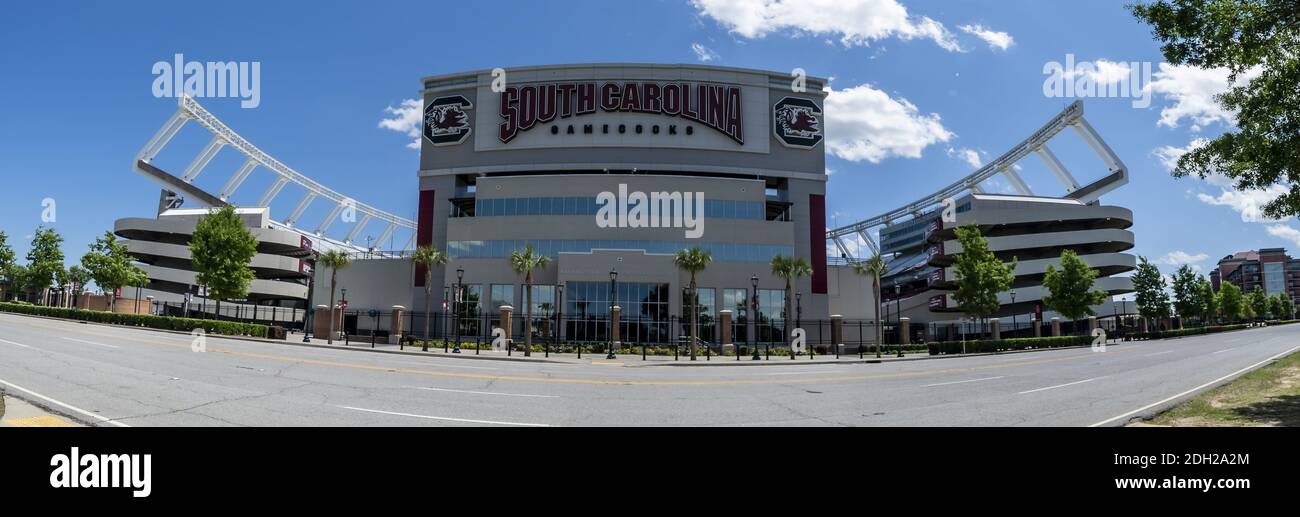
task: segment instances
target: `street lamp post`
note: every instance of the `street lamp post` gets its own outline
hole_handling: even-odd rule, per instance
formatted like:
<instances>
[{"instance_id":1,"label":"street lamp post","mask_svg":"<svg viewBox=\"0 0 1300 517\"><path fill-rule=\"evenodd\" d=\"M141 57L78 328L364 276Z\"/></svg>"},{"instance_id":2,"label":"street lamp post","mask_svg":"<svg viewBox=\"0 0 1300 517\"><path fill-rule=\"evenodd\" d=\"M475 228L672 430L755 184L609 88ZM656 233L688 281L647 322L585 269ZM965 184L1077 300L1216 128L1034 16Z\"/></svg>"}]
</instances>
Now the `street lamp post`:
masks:
<instances>
[{"instance_id":1,"label":"street lamp post","mask_svg":"<svg viewBox=\"0 0 1300 517\"><path fill-rule=\"evenodd\" d=\"M1014 307L1012 307L1013 325L1011 329L1013 338L1017 328L1016 324L1017 322L1016 313ZM1010 300L1012 305L1014 306L1016 293L1013 289L1010 293Z\"/></svg>"},{"instance_id":2,"label":"street lamp post","mask_svg":"<svg viewBox=\"0 0 1300 517\"><path fill-rule=\"evenodd\" d=\"M752 355L751 359L756 361L762 359L757 349L757 335L759 328L758 326L760 322L758 298L757 289L758 291L758 277L754 275L751 276L752 296L752 308L755 319L755 337L754 344L752 347Z\"/></svg>"},{"instance_id":3,"label":"street lamp post","mask_svg":"<svg viewBox=\"0 0 1300 517\"><path fill-rule=\"evenodd\" d=\"M339 309L340 317L339 326L344 328L340 329L344 335L345 345L347 344L347 337L348 335L345 326L346 319L345 314L347 305L346 288L342 288L339 302L340 310ZM333 307L330 308L331 313L330 317L333 318Z\"/></svg>"},{"instance_id":4,"label":"street lamp post","mask_svg":"<svg viewBox=\"0 0 1300 517\"><path fill-rule=\"evenodd\" d=\"M563 307L563 295L564 285L559 283L556 287L555 320L554 340L557 347L557 353L559 349L560 340L562 335L561 331L561 327L563 323L562 317ZM546 352L546 357L549 357L549 346Z\"/></svg>"},{"instance_id":5,"label":"street lamp post","mask_svg":"<svg viewBox=\"0 0 1300 517\"><path fill-rule=\"evenodd\" d=\"M610 327L607 330L607 353L606 360L612 360L617 358L613 350L614 343L613 338L614 327L613 312L613 308L617 305L616 298L616 284L618 272L614 269L610 270L610 293L609 318Z\"/></svg>"},{"instance_id":6,"label":"street lamp post","mask_svg":"<svg viewBox=\"0 0 1300 517\"><path fill-rule=\"evenodd\" d=\"M456 296L457 304L455 313L456 323L456 338L454 347L451 353L461 353L461 337L460 320L461 314L460 299L464 296L463 292L463 281L464 271L463 267L458 267L456 271L457 276L456 291Z\"/></svg>"},{"instance_id":7,"label":"street lamp post","mask_svg":"<svg viewBox=\"0 0 1300 517\"><path fill-rule=\"evenodd\" d=\"M314 260L308 264L312 268L308 272L308 289L307 298L304 303L303 334L303 343L310 343L311 325L314 310L313 305L314 279L315 275L314 264Z\"/></svg>"},{"instance_id":8,"label":"street lamp post","mask_svg":"<svg viewBox=\"0 0 1300 517\"><path fill-rule=\"evenodd\" d=\"M896 299L895 316L897 319L896 329L897 328L899 341L897 357L904 357L902 343L903 339L901 323L901 294L902 284L896 284L895 289Z\"/></svg>"}]
</instances>

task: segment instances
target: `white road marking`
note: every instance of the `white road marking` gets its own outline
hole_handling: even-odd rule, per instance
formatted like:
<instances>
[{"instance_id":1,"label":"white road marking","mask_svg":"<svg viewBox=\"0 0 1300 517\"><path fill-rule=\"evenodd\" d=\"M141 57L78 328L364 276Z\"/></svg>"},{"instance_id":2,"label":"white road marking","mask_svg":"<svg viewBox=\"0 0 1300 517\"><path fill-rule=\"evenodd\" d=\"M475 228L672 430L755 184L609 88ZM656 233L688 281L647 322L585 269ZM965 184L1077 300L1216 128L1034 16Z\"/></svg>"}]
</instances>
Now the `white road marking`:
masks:
<instances>
[{"instance_id":1,"label":"white road marking","mask_svg":"<svg viewBox=\"0 0 1300 517\"><path fill-rule=\"evenodd\" d=\"M1102 378L1100 377L1096 378L1093 378L1057 385L1041 388L1019 392L1018 394L1025 394L1038 392L1048 390L1064 387L1085 383L1093 381Z\"/></svg>"},{"instance_id":2,"label":"white road marking","mask_svg":"<svg viewBox=\"0 0 1300 517\"><path fill-rule=\"evenodd\" d=\"M416 418L455 422L479 424L515 426L534 427L552 427L547 424L495 421L444 417L378 410L346 406L336 406L341 408L350 410Z\"/></svg>"},{"instance_id":3,"label":"white road marking","mask_svg":"<svg viewBox=\"0 0 1300 517\"><path fill-rule=\"evenodd\" d=\"M1234 350L1237 348L1235 347L1233 348L1225 349L1210 353L1212 354L1210 355L1215 355L1221 353L1229 351Z\"/></svg>"},{"instance_id":4,"label":"white road marking","mask_svg":"<svg viewBox=\"0 0 1300 517\"><path fill-rule=\"evenodd\" d=\"M432 391L458 393L482 395L508 396L534 398L560 398L559 396L549 395L528 394L514 393L492 392L461 390L441 388L431 387L416 387L416 389Z\"/></svg>"},{"instance_id":5,"label":"white road marking","mask_svg":"<svg viewBox=\"0 0 1300 517\"><path fill-rule=\"evenodd\" d=\"M1089 427L1098 427L1109 423L1147 410L1167 403L1230 379L1247 372L1255 368L1289 354L1300 349L1299 345L1288 350L1214 380L1159 401L1105 420L1090 425Z\"/></svg>"},{"instance_id":6,"label":"white road marking","mask_svg":"<svg viewBox=\"0 0 1300 517\"><path fill-rule=\"evenodd\" d=\"M28 345L2 339L0 339L0 342L24 348L30 349L34 349L35 348Z\"/></svg>"},{"instance_id":7,"label":"white road marking","mask_svg":"<svg viewBox=\"0 0 1300 517\"><path fill-rule=\"evenodd\" d=\"M948 382L939 383L923 385L922 387L934 387L966 383L1000 379L1005 378L1005 376L997 376L995 377L991 377Z\"/></svg>"},{"instance_id":8,"label":"white road marking","mask_svg":"<svg viewBox=\"0 0 1300 517\"><path fill-rule=\"evenodd\" d=\"M1171 353L1174 351L1172 350L1168 350L1166 351L1159 352L1143 355L1146 357L1156 356L1159 355Z\"/></svg>"},{"instance_id":9,"label":"white road marking","mask_svg":"<svg viewBox=\"0 0 1300 517\"><path fill-rule=\"evenodd\" d=\"M0 378L0 383L6 386L17 390L75 412L92 418L96 420L114 425L120 427L132 427L124 423L113 420L103 416L65 403L8 382Z\"/></svg>"},{"instance_id":10,"label":"white road marking","mask_svg":"<svg viewBox=\"0 0 1300 517\"><path fill-rule=\"evenodd\" d=\"M120 346L111 345L97 342L66 337L62 337L62 339L81 343L94 345L104 347L115 349L120 349Z\"/></svg>"}]
</instances>

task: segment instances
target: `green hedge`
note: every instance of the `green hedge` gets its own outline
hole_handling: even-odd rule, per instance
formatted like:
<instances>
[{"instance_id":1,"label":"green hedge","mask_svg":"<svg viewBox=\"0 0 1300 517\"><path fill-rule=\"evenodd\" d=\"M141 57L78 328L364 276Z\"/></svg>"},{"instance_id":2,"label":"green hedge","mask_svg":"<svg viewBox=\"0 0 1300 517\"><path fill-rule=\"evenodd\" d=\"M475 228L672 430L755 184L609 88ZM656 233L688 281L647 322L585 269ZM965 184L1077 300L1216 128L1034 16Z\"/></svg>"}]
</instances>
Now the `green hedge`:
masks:
<instances>
[{"instance_id":1,"label":"green hedge","mask_svg":"<svg viewBox=\"0 0 1300 517\"><path fill-rule=\"evenodd\" d=\"M990 339L962 341L930 342L926 344L930 355L952 354L969 353L983 353L1032 349L1054 348L1089 345L1092 341L1091 336L1062 336L1056 337L1018 338L995 340Z\"/></svg>"},{"instance_id":2,"label":"green hedge","mask_svg":"<svg viewBox=\"0 0 1300 517\"><path fill-rule=\"evenodd\" d=\"M0 302L0 312L5 312L43 316L91 322L169 330L191 331L201 327L206 333L213 334L245 336L265 338L268 332L268 327L263 325L211 320L148 315L116 313L67 308L37 306L4 302Z\"/></svg>"}]
</instances>

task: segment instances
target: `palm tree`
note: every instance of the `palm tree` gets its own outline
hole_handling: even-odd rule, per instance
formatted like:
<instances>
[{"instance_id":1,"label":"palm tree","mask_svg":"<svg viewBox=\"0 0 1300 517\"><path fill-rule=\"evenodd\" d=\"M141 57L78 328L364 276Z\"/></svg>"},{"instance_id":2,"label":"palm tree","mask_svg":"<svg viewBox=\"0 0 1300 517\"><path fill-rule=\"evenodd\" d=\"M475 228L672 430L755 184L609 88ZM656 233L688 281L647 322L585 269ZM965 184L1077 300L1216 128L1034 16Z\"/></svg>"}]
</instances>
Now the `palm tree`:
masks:
<instances>
[{"instance_id":1,"label":"palm tree","mask_svg":"<svg viewBox=\"0 0 1300 517\"><path fill-rule=\"evenodd\" d=\"M698 311L696 307L698 300L696 278L697 273L704 271L712 259L711 252L698 247L679 250L674 256L674 264L681 270L690 273L691 312L690 341L689 347L691 360L696 360L698 328Z\"/></svg>"},{"instance_id":2,"label":"palm tree","mask_svg":"<svg viewBox=\"0 0 1300 517\"><path fill-rule=\"evenodd\" d=\"M513 250L510 260L513 272L525 276L525 322L524 326L525 336L525 356L531 356L531 317L532 313L531 290L533 279L533 271L545 267L549 262L550 258L536 252L530 243L524 250Z\"/></svg>"},{"instance_id":3,"label":"palm tree","mask_svg":"<svg viewBox=\"0 0 1300 517\"><path fill-rule=\"evenodd\" d=\"M425 245L417 247L412 257L413 263L426 268L424 281L425 293L424 329L422 351L428 352L430 316L430 301L432 285L432 275L433 267L445 265L448 261L446 253L432 246Z\"/></svg>"},{"instance_id":4,"label":"palm tree","mask_svg":"<svg viewBox=\"0 0 1300 517\"><path fill-rule=\"evenodd\" d=\"M319 263L331 269L331 280L328 311L329 309L329 333L327 337L327 344L332 344L333 337L335 326L335 295L337 283L337 271L350 265L351 261L350 256L343 252L338 250L331 250L320 255L318 259Z\"/></svg>"},{"instance_id":5,"label":"palm tree","mask_svg":"<svg viewBox=\"0 0 1300 517\"><path fill-rule=\"evenodd\" d=\"M885 263L882 257L878 253L866 261L858 262L853 264L853 270L855 274L863 276L871 275L872 279L872 295L876 314L875 335L875 345L877 358L881 357L881 343L882 339L879 315L880 311L880 280L881 276L885 270Z\"/></svg>"},{"instance_id":6,"label":"palm tree","mask_svg":"<svg viewBox=\"0 0 1300 517\"><path fill-rule=\"evenodd\" d=\"M771 270L773 274L785 279L786 283L785 289L784 312L783 317L786 321L783 332L788 334L788 319L792 311L790 306L792 298L792 280L813 274L812 269L808 262L803 257L792 257L777 255L771 261ZM782 339L789 339L788 335Z\"/></svg>"}]
</instances>

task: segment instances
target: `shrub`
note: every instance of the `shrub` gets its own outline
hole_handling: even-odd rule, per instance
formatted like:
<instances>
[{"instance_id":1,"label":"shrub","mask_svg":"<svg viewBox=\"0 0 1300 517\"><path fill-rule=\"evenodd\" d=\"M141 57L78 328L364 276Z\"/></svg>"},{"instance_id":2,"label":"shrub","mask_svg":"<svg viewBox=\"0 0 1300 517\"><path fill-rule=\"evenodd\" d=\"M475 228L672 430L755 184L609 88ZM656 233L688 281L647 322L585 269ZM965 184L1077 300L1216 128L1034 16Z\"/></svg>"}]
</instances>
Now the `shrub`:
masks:
<instances>
[{"instance_id":1,"label":"shrub","mask_svg":"<svg viewBox=\"0 0 1300 517\"><path fill-rule=\"evenodd\" d=\"M246 336L263 338L267 337L268 327L264 325L212 320L149 315L116 313L69 308L37 306L0 302L0 312L6 312L75 320L80 321L168 330L190 331L201 327L206 333L226 335Z\"/></svg>"}]
</instances>

